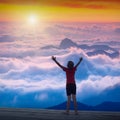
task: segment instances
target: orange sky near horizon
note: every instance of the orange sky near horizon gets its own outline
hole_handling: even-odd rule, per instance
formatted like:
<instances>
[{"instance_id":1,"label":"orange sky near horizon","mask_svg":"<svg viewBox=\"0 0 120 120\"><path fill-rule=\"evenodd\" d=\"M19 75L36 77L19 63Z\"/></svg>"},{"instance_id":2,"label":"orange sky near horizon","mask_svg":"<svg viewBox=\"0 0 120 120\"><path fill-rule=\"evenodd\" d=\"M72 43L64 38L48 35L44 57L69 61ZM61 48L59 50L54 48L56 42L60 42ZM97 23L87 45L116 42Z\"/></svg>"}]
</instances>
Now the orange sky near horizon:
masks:
<instances>
[{"instance_id":1,"label":"orange sky near horizon","mask_svg":"<svg viewBox=\"0 0 120 120\"><path fill-rule=\"evenodd\" d=\"M52 22L120 22L120 0L73 0L49 0L1 0L0 3L0 21L20 21L22 22L26 20L30 15L34 15L37 17L38 21L42 22L47 21Z\"/></svg>"}]
</instances>

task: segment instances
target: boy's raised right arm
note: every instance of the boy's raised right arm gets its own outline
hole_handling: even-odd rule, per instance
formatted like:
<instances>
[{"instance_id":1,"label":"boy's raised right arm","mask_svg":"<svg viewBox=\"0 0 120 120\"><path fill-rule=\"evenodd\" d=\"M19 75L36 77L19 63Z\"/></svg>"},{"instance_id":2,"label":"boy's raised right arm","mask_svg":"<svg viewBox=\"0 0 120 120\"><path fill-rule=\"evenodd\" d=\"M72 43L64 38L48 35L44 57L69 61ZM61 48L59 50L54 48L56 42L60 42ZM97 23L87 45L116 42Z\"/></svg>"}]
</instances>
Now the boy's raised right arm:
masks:
<instances>
[{"instance_id":1,"label":"boy's raised right arm","mask_svg":"<svg viewBox=\"0 0 120 120\"><path fill-rule=\"evenodd\" d=\"M63 67L56 59L56 57L52 56L52 60L60 67L63 68Z\"/></svg>"}]
</instances>

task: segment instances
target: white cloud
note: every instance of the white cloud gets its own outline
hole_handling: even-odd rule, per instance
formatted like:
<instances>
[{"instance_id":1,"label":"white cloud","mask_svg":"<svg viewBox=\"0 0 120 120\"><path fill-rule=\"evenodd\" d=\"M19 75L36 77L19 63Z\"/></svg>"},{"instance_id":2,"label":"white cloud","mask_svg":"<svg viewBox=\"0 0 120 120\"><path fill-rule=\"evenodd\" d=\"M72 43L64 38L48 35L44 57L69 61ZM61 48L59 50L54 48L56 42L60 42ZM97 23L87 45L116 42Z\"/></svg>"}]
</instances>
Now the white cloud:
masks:
<instances>
[{"instance_id":1,"label":"white cloud","mask_svg":"<svg viewBox=\"0 0 120 120\"><path fill-rule=\"evenodd\" d=\"M43 101L47 99L48 99L48 95L46 93L43 93L35 95L35 99L39 101Z\"/></svg>"},{"instance_id":2,"label":"white cloud","mask_svg":"<svg viewBox=\"0 0 120 120\"><path fill-rule=\"evenodd\" d=\"M81 97L83 99L86 97L90 97L92 95L97 95L106 89L110 87L112 87L116 85L116 84L120 84L120 77L115 77L107 76L103 77L99 76L88 76L90 77L86 80L82 80L82 81L77 83L77 87L78 87L77 89L78 93Z\"/></svg>"},{"instance_id":3,"label":"white cloud","mask_svg":"<svg viewBox=\"0 0 120 120\"><path fill-rule=\"evenodd\" d=\"M9 83L8 80L1 80L0 78L0 86L2 86L3 90L9 89L10 90L16 90L20 92L21 93L25 93L39 91L52 89L54 90L63 88L65 86L65 82L62 80L63 81L58 81L54 78L55 79L51 78L49 79L48 77L48 80L34 81L30 81L26 79L22 80L9 80Z\"/></svg>"}]
</instances>

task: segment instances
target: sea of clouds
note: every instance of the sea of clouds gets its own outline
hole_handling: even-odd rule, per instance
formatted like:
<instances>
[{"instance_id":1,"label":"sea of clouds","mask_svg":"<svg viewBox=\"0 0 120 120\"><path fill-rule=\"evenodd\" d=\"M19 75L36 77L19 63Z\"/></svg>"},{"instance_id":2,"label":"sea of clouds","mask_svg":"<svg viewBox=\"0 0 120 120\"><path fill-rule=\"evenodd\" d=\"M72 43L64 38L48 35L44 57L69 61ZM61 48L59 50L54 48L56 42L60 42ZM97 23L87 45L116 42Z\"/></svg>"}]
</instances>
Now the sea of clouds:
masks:
<instances>
[{"instance_id":1,"label":"sea of clouds","mask_svg":"<svg viewBox=\"0 0 120 120\"><path fill-rule=\"evenodd\" d=\"M28 107L43 108L57 104L58 104L66 100L66 91L65 93L66 77L64 71L61 69L52 61L51 56L55 55L57 59L62 65L66 66L68 60L72 60L76 64L79 60L80 57L83 57L83 60L77 69L75 77L76 77L77 89L77 100L84 103L89 104L95 105L102 102L107 101L120 101L120 59L119 54L115 57L111 57L107 55L100 52L96 54L96 53L89 56L86 52L90 51L94 52L95 49L83 49L79 47L74 46L68 47L64 49L60 47L61 42L65 40L65 38L68 39L78 45L86 45L90 46L97 45L104 45L108 46L112 50L108 50L105 52L111 53L113 48L117 53L120 53L120 23L71 23L44 23L37 26L30 26L18 23L0 23L0 99L1 97L0 104L1 107ZM99 50L103 50L102 46Z\"/></svg>"}]
</instances>

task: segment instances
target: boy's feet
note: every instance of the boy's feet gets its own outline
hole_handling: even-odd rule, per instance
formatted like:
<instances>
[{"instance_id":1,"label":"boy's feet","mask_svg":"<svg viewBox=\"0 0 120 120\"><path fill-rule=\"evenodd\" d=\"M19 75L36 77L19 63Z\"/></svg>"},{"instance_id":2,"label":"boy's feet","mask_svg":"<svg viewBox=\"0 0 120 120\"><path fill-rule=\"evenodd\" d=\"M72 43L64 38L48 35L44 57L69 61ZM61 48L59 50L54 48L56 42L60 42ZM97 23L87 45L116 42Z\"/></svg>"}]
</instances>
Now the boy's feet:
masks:
<instances>
[{"instance_id":1,"label":"boy's feet","mask_svg":"<svg viewBox=\"0 0 120 120\"><path fill-rule=\"evenodd\" d=\"M64 114L69 115L69 111L65 111Z\"/></svg>"}]
</instances>

